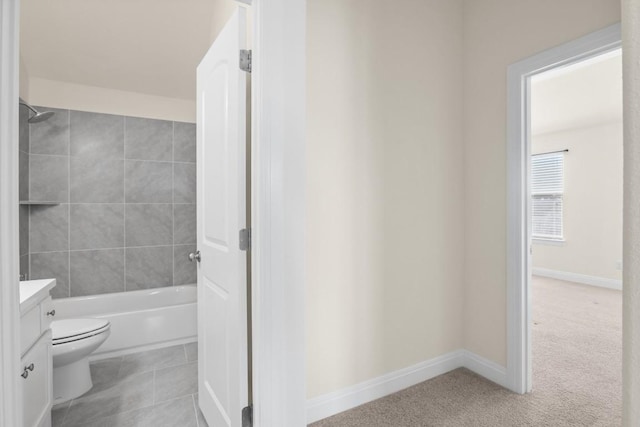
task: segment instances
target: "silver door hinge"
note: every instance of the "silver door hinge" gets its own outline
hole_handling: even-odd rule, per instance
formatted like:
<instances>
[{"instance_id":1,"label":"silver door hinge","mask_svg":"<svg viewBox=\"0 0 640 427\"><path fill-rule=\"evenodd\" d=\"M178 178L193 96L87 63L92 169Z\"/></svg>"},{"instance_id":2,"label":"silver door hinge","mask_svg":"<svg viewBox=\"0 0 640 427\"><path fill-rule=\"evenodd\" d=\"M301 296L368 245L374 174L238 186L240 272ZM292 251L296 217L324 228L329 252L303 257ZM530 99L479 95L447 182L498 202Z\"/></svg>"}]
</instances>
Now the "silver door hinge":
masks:
<instances>
[{"instance_id":1,"label":"silver door hinge","mask_svg":"<svg viewBox=\"0 0 640 427\"><path fill-rule=\"evenodd\" d=\"M251 229L243 229L239 231L239 249L243 251L247 251L251 249Z\"/></svg>"},{"instance_id":2,"label":"silver door hinge","mask_svg":"<svg viewBox=\"0 0 640 427\"><path fill-rule=\"evenodd\" d=\"M251 50L247 50L241 49L240 52L239 66L241 70L246 72L251 73L252 69L252 52Z\"/></svg>"},{"instance_id":3,"label":"silver door hinge","mask_svg":"<svg viewBox=\"0 0 640 427\"><path fill-rule=\"evenodd\" d=\"M242 427L252 427L253 425L252 409L252 405L243 408L242 411Z\"/></svg>"}]
</instances>

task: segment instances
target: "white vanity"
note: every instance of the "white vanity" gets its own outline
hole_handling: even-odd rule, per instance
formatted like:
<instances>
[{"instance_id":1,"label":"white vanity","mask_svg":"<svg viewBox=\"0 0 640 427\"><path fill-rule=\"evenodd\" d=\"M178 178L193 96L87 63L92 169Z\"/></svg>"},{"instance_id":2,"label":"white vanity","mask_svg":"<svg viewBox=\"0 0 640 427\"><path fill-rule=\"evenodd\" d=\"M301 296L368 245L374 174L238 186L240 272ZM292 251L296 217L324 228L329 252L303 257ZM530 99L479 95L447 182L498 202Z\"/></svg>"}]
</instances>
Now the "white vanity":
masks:
<instances>
[{"instance_id":1,"label":"white vanity","mask_svg":"<svg viewBox=\"0 0 640 427\"><path fill-rule=\"evenodd\" d=\"M52 390L52 342L50 325L55 314L50 295L50 291L56 284L55 279L20 281L21 351L21 384L23 400L23 419L24 427L51 427Z\"/></svg>"}]
</instances>

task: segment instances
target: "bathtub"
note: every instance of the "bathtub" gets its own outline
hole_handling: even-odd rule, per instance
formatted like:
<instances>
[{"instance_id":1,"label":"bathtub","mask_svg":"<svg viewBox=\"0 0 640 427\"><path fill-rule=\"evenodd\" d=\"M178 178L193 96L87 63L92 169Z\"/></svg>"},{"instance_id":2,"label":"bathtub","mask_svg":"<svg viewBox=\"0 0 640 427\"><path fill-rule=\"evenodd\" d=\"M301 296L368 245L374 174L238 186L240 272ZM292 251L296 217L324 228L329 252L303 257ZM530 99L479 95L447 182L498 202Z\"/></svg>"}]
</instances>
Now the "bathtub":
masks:
<instances>
[{"instance_id":1,"label":"bathtub","mask_svg":"<svg viewBox=\"0 0 640 427\"><path fill-rule=\"evenodd\" d=\"M94 360L168 346L196 341L197 337L197 318L196 299L197 291L195 285L180 286L98 295L57 299L52 302L56 311L55 319L62 319L87 317L108 319L111 323L111 335L90 358Z\"/></svg>"}]
</instances>

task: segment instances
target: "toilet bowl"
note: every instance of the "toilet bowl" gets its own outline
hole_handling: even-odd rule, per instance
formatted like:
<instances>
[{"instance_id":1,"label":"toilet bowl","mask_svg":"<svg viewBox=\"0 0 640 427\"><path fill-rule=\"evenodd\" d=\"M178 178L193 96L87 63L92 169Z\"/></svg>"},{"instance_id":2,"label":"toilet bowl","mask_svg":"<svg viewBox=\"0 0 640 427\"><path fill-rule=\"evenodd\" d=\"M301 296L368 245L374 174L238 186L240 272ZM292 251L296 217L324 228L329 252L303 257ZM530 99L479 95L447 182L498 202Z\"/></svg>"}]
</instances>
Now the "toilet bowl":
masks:
<instances>
[{"instance_id":1,"label":"toilet bowl","mask_svg":"<svg viewBox=\"0 0 640 427\"><path fill-rule=\"evenodd\" d=\"M69 319L53 321L51 325L52 332L53 374L53 392L54 404L62 403L80 396L90 390L93 385L91 378L88 358L108 337L110 333L110 322L102 319L86 318L79 319Z\"/></svg>"}]
</instances>

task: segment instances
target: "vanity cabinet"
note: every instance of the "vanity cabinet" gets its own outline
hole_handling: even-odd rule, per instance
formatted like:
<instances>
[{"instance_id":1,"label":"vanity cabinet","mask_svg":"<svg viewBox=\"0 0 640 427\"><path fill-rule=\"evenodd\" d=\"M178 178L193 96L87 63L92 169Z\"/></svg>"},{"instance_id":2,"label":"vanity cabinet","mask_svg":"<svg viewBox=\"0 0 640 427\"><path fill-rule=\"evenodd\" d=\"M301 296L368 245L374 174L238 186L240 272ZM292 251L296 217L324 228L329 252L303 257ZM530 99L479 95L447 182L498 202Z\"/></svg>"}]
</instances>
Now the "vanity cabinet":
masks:
<instances>
[{"instance_id":1,"label":"vanity cabinet","mask_svg":"<svg viewBox=\"0 0 640 427\"><path fill-rule=\"evenodd\" d=\"M23 406L23 422L25 427L49 427L51 423L52 385L52 358L51 331L49 330L40 337L27 353L24 354L21 360L21 367Z\"/></svg>"},{"instance_id":2,"label":"vanity cabinet","mask_svg":"<svg viewBox=\"0 0 640 427\"><path fill-rule=\"evenodd\" d=\"M48 291L55 285L55 280L48 281L35 281L21 282L21 348L20 383L23 402L23 427L51 427L52 390L52 338L50 326L52 319L55 314L52 307L52 301ZM29 295L23 298L23 293L27 293L31 291Z\"/></svg>"}]
</instances>

